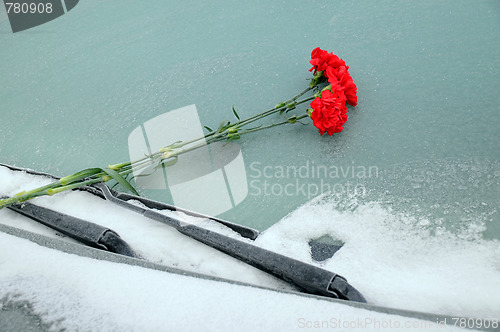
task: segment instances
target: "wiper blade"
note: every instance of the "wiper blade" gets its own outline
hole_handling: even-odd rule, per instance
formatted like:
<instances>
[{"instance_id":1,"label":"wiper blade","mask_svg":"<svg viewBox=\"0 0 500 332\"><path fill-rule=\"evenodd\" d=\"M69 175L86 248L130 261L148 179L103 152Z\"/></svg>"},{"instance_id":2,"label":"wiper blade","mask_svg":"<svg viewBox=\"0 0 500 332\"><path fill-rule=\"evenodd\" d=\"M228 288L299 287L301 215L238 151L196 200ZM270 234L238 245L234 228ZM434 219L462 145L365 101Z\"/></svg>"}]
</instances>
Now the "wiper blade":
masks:
<instances>
[{"instance_id":1,"label":"wiper blade","mask_svg":"<svg viewBox=\"0 0 500 332\"><path fill-rule=\"evenodd\" d=\"M131 257L138 257L131 248L115 231L97 224L84 220L59 212L33 204L24 202L24 203L8 206L9 209L28 217L76 240L82 243L92 247Z\"/></svg>"},{"instance_id":2,"label":"wiper blade","mask_svg":"<svg viewBox=\"0 0 500 332\"><path fill-rule=\"evenodd\" d=\"M245 237L253 240L259 235L256 230L216 218L206 216L170 205L134 195L112 191L104 184L100 184L79 188L148 217L174 227L180 232L209 246L295 285L309 293L346 300L360 302L367 302L362 294L349 284L345 278L332 272L256 246L182 221L165 215L152 209L180 211L191 216L206 218L225 225ZM56 226L52 222L49 226L76 239L85 244L129 256L137 257L131 248L113 230L94 224L97 228L91 227L90 234L84 235L68 231L78 224L82 225L90 222L65 215L61 218L69 223L66 227ZM17 171L23 171L33 174L57 178L50 174L37 172L0 163L0 166L4 166ZM43 223L38 213L29 213L25 210L27 216ZM130 200L136 200L144 204L146 208L131 203ZM22 203L21 206L30 207L31 203ZM12 205L11 210L19 207L19 205Z\"/></svg>"},{"instance_id":3,"label":"wiper blade","mask_svg":"<svg viewBox=\"0 0 500 332\"><path fill-rule=\"evenodd\" d=\"M301 261L264 249L255 245L197 226L161 213L154 210L172 210L172 206L142 197L111 191L104 183L99 183L90 188L98 188L106 199L123 207L141 214L148 218L164 223L176 229L181 233L259 269L297 286L308 293L358 302L367 302L362 294L349 284L345 278L335 273ZM145 207L129 202L129 200L135 200L141 202Z\"/></svg>"}]
</instances>

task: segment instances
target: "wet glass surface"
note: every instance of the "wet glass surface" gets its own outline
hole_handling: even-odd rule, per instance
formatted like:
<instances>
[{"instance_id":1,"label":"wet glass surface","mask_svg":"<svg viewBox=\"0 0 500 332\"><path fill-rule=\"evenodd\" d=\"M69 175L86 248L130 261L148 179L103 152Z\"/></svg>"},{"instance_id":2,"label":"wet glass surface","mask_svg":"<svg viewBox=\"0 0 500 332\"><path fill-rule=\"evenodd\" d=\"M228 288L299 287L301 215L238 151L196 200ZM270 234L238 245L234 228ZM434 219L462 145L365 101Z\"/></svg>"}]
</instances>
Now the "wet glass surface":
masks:
<instances>
[{"instance_id":1,"label":"wet glass surface","mask_svg":"<svg viewBox=\"0 0 500 332\"><path fill-rule=\"evenodd\" d=\"M22 32L12 33L4 8L0 8L0 98L1 102L0 149L1 162L61 175L69 174L84 168L118 163L129 159L129 136L134 129L162 114L195 103L201 124L216 128L223 119L232 119L232 105L243 118L265 110L303 90L310 77L308 60L312 49L319 46L335 53L345 60L358 88L359 104L348 111L349 118L343 133L321 137L312 125L283 126L249 135L236 142L241 150L246 176L231 184L249 188L245 198L220 215L224 218L260 229L266 229L299 206L328 191L333 191L332 200L341 209L368 202L380 202L399 212L428 220L431 232L440 226L455 232L478 226L484 238L500 238L498 207L500 173L498 88L500 5L495 1L346 2L311 1L274 2L262 1L229 4L223 1L170 3L162 1L84 1L66 14L50 22ZM143 190L146 195L167 201L173 200L168 191ZM294 167L298 172L285 173L286 168Z\"/></svg>"}]
</instances>

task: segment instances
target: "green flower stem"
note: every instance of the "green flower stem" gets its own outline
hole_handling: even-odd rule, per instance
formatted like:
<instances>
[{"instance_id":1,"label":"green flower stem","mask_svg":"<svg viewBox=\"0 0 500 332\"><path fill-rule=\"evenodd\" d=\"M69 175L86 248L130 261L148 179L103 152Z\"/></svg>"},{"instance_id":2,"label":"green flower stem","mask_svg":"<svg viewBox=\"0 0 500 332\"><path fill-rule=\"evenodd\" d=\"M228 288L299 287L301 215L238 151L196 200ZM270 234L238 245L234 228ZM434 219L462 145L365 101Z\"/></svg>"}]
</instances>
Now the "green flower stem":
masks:
<instances>
[{"instance_id":1,"label":"green flower stem","mask_svg":"<svg viewBox=\"0 0 500 332\"><path fill-rule=\"evenodd\" d=\"M111 165L108 165L109 170L110 169L117 170L124 168L122 167L125 167L129 166L133 163L129 162L125 162L123 163Z\"/></svg>"},{"instance_id":2,"label":"green flower stem","mask_svg":"<svg viewBox=\"0 0 500 332\"><path fill-rule=\"evenodd\" d=\"M13 197L0 200L0 209L9 205L16 203L23 202L36 197L38 196L47 195L47 189L42 191L37 192L33 192L29 194L20 194L13 196Z\"/></svg>"},{"instance_id":3,"label":"green flower stem","mask_svg":"<svg viewBox=\"0 0 500 332\"><path fill-rule=\"evenodd\" d=\"M246 119L237 123L238 126L240 127L247 124L263 118L280 111L282 110L286 110L286 105L290 104L290 103L294 102L303 95L312 90L314 89L310 87L308 87L301 92L295 96L284 102L281 104L285 104L285 106L272 108L266 111Z\"/></svg>"},{"instance_id":4,"label":"green flower stem","mask_svg":"<svg viewBox=\"0 0 500 332\"><path fill-rule=\"evenodd\" d=\"M99 177L97 178L91 179L74 183L68 185L64 185L56 188L50 189L47 190L47 195L51 196L58 193L65 191L74 189L87 185L89 185L100 182L104 182L108 181L108 179L104 177Z\"/></svg>"},{"instance_id":5,"label":"green flower stem","mask_svg":"<svg viewBox=\"0 0 500 332\"><path fill-rule=\"evenodd\" d=\"M59 182L63 185L69 184L94 175L101 172L101 168L89 168L91 169L86 169L78 172L71 175L66 176L60 179Z\"/></svg>"},{"instance_id":6,"label":"green flower stem","mask_svg":"<svg viewBox=\"0 0 500 332\"><path fill-rule=\"evenodd\" d=\"M175 143L160 149L160 151L131 163L124 163L122 164L133 165L140 162L155 158L159 156L164 152L168 152L170 146L175 146L171 149L177 149L190 144L203 140L203 144L198 145L194 148L180 150L185 152L175 154L178 155L190 151L210 143L210 141L220 141L220 138L224 138L227 137L227 129L219 133L214 131L203 136L185 142ZM229 127L241 128L241 127L261 119L282 110L286 110L286 106L277 108L275 107L266 111L243 120L237 122L233 125ZM296 101L300 97L313 89L314 88L308 87L295 96L284 102L285 106L295 101L295 107L296 106L315 98L313 97L297 102ZM112 168L117 170L120 168Z\"/></svg>"},{"instance_id":7,"label":"green flower stem","mask_svg":"<svg viewBox=\"0 0 500 332\"><path fill-rule=\"evenodd\" d=\"M139 169L151 166L152 165L156 162L156 163L160 161L161 159L162 154L160 153L156 153L155 155L132 163L119 169L115 169L119 172L120 172L132 169Z\"/></svg>"},{"instance_id":8,"label":"green flower stem","mask_svg":"<svg viewBox=\"0 0 500 332\"><path fill-rule=\"evenodd\" d=\"M48 189L54 188L61 185L61 184L60 180L57 181L44 186L25 192L18 193L16 196L24 195L28 195L38 193L36 192L44 191Z\"/></svg>"},{"instance_id":9,"label":"green flower stem","mask_svg":"<svg viewBox=\"0 0 500 332\"><path fill-rule=\"evenodd\" d=\"M260 127L247 130L243 131L239 133L241 135L255 132L266 129L282 125L292 123L288 119L281 122L268 125ZM308 117L307 113L306 115L302 115L295 118L294 117L295 122L299 121L301 119Z\"/></svg>"},{"instance_id":10,"label":"green flower stem","mask_svg":"<svg viewBox=\"0 0 500 332\"><path fill-rule=\"evenodd\" d=\"M320 89L316 84L305 89L293 97L263 112L242 120L232 123L228 121L227 125L215 131L210 132L203 136L187 141L173 143L152 154L131 162L125 162L108 166L108 168L119 173L124 178L130 174L151 166L158 166L169 159L176 158L180 155L215 142L237 139L242 135L290 123L292 124L301 119L308 117L308 115L294 116L281 122L249 129L244 129L243 127L276 113L281 112L287 112L295 108L299 105L314 99L314 96L299 100L298 99L308 92ZM59 180L44 186L25 192L21 192L10 198L0 199L0 209L9 205L25 201L39 196L48 195L53 195L65 191L74 189L99 182L104 182L108 181L112 178L99 168L89 168L64 177Z\"/></svg>"}]
</instances>

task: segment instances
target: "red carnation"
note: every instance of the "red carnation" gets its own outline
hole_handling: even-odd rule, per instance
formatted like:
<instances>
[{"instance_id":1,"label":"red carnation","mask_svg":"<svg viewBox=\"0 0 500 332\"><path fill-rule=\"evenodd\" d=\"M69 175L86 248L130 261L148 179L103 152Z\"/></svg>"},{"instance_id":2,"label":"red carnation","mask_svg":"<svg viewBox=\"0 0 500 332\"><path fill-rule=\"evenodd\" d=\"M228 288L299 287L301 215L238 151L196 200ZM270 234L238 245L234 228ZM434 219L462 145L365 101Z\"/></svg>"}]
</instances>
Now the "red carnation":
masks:
<instances>
[{"instance_id":1,"label":"red carnation","mask_svg":"<svg viewBox=\"0 0 500 332\"><path fill-rule=\"evenodd\" d=\"M353 106L357 106L357 88L353 80L346 67L341 67L337 68L327 67L325 75L328 79L329 83L333 86L339 84L342 88L347 99L347 103Z\"/></svg>"},{"instance_id":2,"label":"red carnation","mask_svg":"<svg viewBox=\"0 0 500 332\"><path fill-rule=\"evenodd\" d=\"M310 71L314 70L314 75L317 72L323 72L323 76L328 79L329 83L333 86L340 85L344 91L348 103L353 106L357 106L357 88L353 81L353 80L348 71L349 68L344 61L334 54L321 49L318 47L312 51L310 62L313 66Z\"/></svg>"},{"instance_id":3,"label":"red carnation","mask_svg":"<svg viewBox=\"0 0 500 332\"><path fill-rule=\"evenodd\" d=\"M347 119L346 97L343 89L338 85L334 85L331 90L326 90L322 91L321 96L314 99L311 105L312 110L311 118L315 127L319 128L319 132L322 136L325 131L330 135L343 131L343 125Z\"/></svg>"},{"instance_id":4,"label":"red carnation","mask_svg":"<svg viewBox=\"0 0 500 332\"><path fill-rule=\"evenodd\" d=\"M340 81L340 84L344 91L344 93L347 99L347 103L351 105L352 106L356 106L357 104L357 88L352 78L348 72L346 71L344 75L342 77Z\"/></svg>"},{"instance_id":5,"label":"red carnation","mask_svg":"<svg viewBox=\"0 0 500 332\"><path fill-rule=\"evenodd\" d=\"M330 53L317 47L317 48L313 50L311 54L311 58L310 62L313 66L309 71L315 70L314 71L315 74L318 71L325 71L327 67L331 67L338 68L336 67L346 66L345 62L333 53Z\"/></svg>"}]
</instances>

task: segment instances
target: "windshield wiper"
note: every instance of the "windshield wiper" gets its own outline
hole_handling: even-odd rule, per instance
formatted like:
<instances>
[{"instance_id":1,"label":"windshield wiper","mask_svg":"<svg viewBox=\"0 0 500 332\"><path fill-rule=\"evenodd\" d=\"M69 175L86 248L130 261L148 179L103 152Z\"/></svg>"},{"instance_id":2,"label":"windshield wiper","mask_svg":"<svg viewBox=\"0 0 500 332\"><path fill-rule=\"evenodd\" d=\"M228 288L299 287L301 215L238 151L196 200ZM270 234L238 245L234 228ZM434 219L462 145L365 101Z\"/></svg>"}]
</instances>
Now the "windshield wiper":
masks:
<instances>
[{"instance_id":1,"label":"windshield wiper","mask_svg":"<svg viewBox=\"0 0 500 332\"><path fill-rule=\"evenodd\" d=\"M308 293L357 302L367 302L362 294L349 284L345 278L335 273L301 261L267 250L257 246L183 221L161 213L157 210L173 210L180 211L189 215L207 218L219 222L221 220L185 210L166 204L146 198L119 192L111 191L104 183L99 183L89 188L98 188L106 199L114 203L143 215L148 218L164 223L176 229L181 233L259 269L297 286ZM225 222L229 227L234 226L236 231L246 228L232 223ZM129 202L131 200L140 201L145 207Z\"/></svg>"},{"instance_id":2,"label":"windshield wiper","mask_svg":"<svg viewBox=\"0 0 500 332\"><path fill-rule=\"evenodd\" d=\"M33 204L24 202L24 203L8 206L9 209L28 217L76 240L86 245L96 248L109 251L115 253L132 257L138 257L131 248L115 231L97 224L65 214L43 207Z\"/></svg>"},{"instance_id":3,"label":"windshield wiper","mask_svg":"<svg viewBox=\"0 0 500 332\"><path fill-rule=\"evenodd\" d=\"M79 188L133 211L173 227L183 234L259 269L297 286L305 292L340 299L359 302L367 302L362 294L349 284L345 278L333 272L318 267L262 248L183 221L163 214L156 210L164 210L179 211L188 215L208 219L223 224L244 237L253 240L258 237L258 231L220 219L204 215L146 198L110 190L103 182L90 186ZM11 205L10 209L23 214L61 232L90 246L128 256L139 258L128 244L120 238L118 234L111 229L80 219L25 202L19 205ZM4 166L17 171L23 171L33 174L57 178L50 174L37 172L0 163L0 166ZM142 207L130 201L139 201L147 207Z\"/></svg>"}]
</instances>

